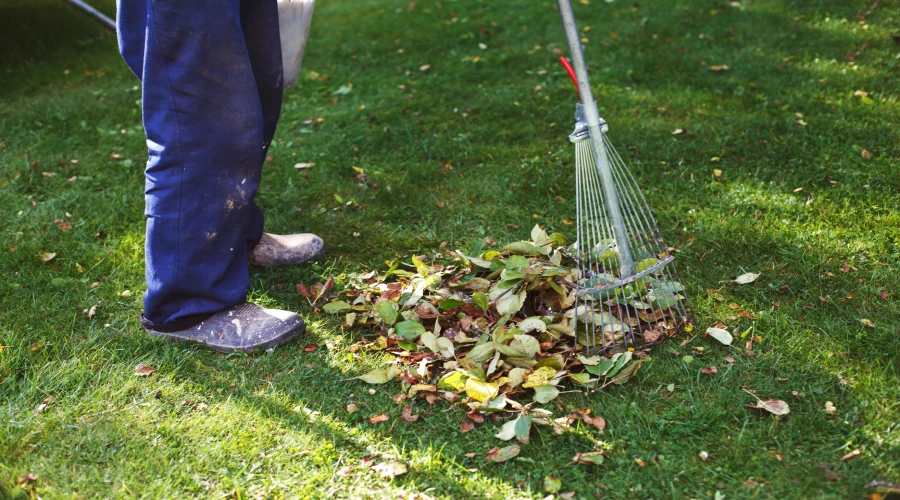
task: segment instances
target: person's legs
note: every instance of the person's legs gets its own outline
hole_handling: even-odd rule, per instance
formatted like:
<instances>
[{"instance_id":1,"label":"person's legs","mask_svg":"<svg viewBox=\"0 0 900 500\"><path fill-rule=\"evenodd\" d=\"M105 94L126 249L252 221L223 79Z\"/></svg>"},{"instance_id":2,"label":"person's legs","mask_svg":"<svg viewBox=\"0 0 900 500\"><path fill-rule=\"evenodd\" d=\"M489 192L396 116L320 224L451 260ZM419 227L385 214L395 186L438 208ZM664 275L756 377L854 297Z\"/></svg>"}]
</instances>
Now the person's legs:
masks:
<instances>
[{"instance_id":1,"label":"person's legs","mask_svg":"<svg viewBox=\"0 0 900 500\"><path fill-rule=\"evenodd\" d=\"M266 149L274 131L281 90L281 64L254 69L247 40L252 40L254 56L267 48L280 54L277 18L255 21L252 36L245 36L241 0L180 2L176 0L121 1L119 19L124 56L143 82L143 109L149 156L146 172L146 207L147 225L145 318L154 324L170 324L211 314L243 302L250 285L246 253L262 236L263 215L254 202ZM259 72L268 77L264 110L256 79ZM142 39L144 43L142 66L137 68L135 53ZM267 5L277 17L275 0L252 2L262 6Z\"/></svg>"},{"instance_id":2,"label":"person's legs","mask_svg":"<svg viewBox=\"0 0 900 500\"><path fill-rule=\"evenodd\" d=\"M149 154L146 171L146 268L147 290L142 324L153 336L201 342L220 350L249 350L277 345L304 332L303 320L294 313L265 309L245 302L249 287L248 252L262 239L263 215L254 202L260 179L261 167L277 124L283 87L276 0L201 0L186 3L175 0L119 1L117 18L121 53L126 62L143 84L143 114Z\"/></svg>"}]
</instances>

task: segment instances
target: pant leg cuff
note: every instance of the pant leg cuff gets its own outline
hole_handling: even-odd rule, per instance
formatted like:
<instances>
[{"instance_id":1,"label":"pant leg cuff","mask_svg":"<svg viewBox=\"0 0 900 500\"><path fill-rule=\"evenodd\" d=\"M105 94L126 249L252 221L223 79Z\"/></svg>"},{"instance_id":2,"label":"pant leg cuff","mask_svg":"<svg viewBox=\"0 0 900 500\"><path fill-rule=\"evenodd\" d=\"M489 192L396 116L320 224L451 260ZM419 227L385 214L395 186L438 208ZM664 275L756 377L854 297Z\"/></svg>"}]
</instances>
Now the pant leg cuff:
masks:
<instances>
[{"instance_id":1,"label":"pant leg cuff","mask_svg":"<svg viewBox=\"0 0 900 500\"><path fill-rule=\"evenodd\" d=\"M149 330L157 332L166 333L177 332L191 328L211 317L214 313L191 315L172 323L155 323L146 318L143 312L141 313L140 320L141 325L145 330Z\"/></svg>"}]
</instances>

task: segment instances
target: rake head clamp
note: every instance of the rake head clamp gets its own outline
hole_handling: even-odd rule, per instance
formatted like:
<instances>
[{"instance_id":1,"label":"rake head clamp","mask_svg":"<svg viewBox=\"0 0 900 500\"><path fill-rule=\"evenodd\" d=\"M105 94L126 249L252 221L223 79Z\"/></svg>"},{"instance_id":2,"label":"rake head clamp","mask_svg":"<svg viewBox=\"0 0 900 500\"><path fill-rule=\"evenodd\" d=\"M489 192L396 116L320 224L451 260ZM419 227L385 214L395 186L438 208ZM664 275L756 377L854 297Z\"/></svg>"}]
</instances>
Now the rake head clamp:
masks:
<instances>
[{"instance_id":1,"label":"rake head clamp","mask_svg":"<svg viewBox=\"0 0 900 500\"><path fill-rule=\"evenodd\" d=\"M608 125L599 115L592 93L570 0L558 0L573 64L561 57L561 62L575 83L582 101L576 105L575 128L569 138L575 147L576 205L576 243L568 250L577 263L578 269L572 325L576 332L576 337L589 353L621 352L630 348L645 349L654 346L689 322L689 303L675 268L671 248L665 245L653 216L637 182L607 137Z\"/></svg>"}]
</instances>

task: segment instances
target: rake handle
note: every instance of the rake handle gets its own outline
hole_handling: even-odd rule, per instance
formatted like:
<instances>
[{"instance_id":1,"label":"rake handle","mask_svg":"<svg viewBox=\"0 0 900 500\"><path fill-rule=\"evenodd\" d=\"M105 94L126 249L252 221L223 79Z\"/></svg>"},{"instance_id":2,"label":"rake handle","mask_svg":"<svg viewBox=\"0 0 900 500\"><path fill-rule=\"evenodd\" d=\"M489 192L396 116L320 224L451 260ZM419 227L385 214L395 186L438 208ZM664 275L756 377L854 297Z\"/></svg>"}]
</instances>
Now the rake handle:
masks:
<instances>
[{"instance_id":1,"label":"rake handle","mask_svg":"<svg viewBox=\"0 0 900 500\"><path fill-rule=\"evenodd\" d=\"M557 0L559 9L571 55L579 92L583 105L596 165L601 182L601 187L605 196L605 203L617 244L619 257L619 275L621 279L629 278L635 275L635 269L625 222L603 140L603 134L600 128L601 120L592 93L586 65L572 7L569 0Z\"/></svg>"}]
</instances>

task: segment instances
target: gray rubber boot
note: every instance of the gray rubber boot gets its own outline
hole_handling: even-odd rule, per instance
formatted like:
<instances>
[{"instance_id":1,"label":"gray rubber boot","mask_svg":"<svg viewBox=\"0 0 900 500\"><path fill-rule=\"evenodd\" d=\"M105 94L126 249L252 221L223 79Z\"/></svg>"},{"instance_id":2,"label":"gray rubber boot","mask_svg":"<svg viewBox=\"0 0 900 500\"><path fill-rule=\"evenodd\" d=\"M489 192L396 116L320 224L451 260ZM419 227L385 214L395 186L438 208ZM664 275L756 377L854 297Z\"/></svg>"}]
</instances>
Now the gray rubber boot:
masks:
<instances>
[{"instance_id":1,"label":"gray rubber boot","mask_svg":"<svg viewBox=\"0 0 900 500\"><path fill-rule=\"evenodd\" d=\"M269 267L300 264L324 255L326 250L323 240L314 234L307 233L287 235L278 235L263 233L262 237L259 242L248 254L250 263L254 265Z\"/></svg>"},{"instance_id":2,"label":"gray rubber boot","mask_svg":"<svg viewBox=\"0 0 900 500\"><path fill-rule=\"evenodd\" d=\"M292 312L274 309L266 309L258 305L246 302L217 313L188 327L181 325L157 325L142 318L142 325L151 336L164 338L168 340L198 343L214 350L225 352L241 351L248 352L274 347L287 342L305 333L305 324L300 316Z\"/></svg>"}]
</instances>

